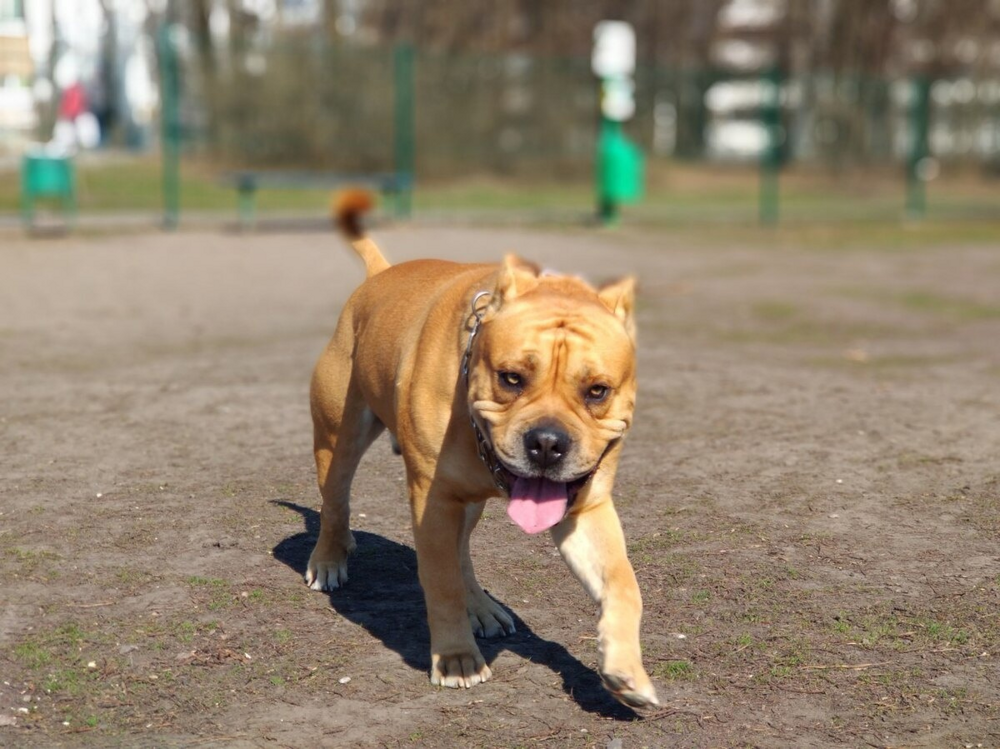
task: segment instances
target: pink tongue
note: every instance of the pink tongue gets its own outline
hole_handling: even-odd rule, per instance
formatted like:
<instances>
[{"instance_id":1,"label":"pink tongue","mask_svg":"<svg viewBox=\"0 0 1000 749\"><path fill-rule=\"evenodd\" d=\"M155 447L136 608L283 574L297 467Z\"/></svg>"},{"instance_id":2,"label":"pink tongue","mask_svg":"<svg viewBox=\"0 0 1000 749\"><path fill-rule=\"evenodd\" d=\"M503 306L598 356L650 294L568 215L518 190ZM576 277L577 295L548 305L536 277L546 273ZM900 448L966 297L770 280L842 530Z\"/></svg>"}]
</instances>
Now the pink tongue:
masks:
<instances>
[{"instance_id":1,"label":"pink tongue","mask_svg":"<svg viewBox=\"0 0 1000 749\"><path fill-rule=\"evenodd\" d=\"M529 534L535 534L552 527L564 517L568 503L567 489L566 484L552 481L544 478L528 478L516 477L511 490L507 510L508 516L520 527Z\"/></svg>"}]
</instances>

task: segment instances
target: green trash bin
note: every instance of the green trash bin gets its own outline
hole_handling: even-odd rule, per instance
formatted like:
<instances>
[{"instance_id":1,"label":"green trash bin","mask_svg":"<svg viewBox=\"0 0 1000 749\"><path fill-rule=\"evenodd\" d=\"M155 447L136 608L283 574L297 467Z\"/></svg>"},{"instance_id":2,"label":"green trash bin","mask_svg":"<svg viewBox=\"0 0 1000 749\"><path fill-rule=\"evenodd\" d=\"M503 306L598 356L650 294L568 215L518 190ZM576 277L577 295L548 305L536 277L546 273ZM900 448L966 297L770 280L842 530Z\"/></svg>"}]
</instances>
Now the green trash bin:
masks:
<instances>
[{"instance_id":1,"label":"green trash bin","mask_svg":"<svg viewBox=\"0 0 1000 749\"><path fill-rule=\"evenodd\" d=\"M34 226L35 205L37 198L57 198L66 216L67 223L71 224L75 218L76 210L75 179L75 170L73 162L69 155L36 150L23 156L21 170L22 214L25 225L29 230Z\"/></svg>"},{"instance_id":2,"label":"green trash bin","mask_svg":"<svg viewBox=\"0 0 1000 749\"><path fill-rule=\"evenodd\" d=\"M614 222L617 218L618 205L636 202L642 197L644 178L644 159L641 150L624 135L620 123L603 118L598 141L597 175L599 208L602 219L606 222Z\"/></svg>"}]
</instances>

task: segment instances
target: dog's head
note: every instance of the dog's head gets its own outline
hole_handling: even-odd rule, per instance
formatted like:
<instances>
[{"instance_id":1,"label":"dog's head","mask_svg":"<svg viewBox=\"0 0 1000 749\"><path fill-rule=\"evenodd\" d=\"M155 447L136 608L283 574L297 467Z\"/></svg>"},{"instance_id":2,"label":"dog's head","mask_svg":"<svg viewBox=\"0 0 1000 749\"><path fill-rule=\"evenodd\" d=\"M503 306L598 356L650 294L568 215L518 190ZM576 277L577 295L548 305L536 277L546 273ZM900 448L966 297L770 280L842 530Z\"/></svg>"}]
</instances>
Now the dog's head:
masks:
<instances>
[{"instance_id":1,"label":"dog's head","mask_svg":"<svg viewBox=\"0 0 1000 749\"><path fill-rule=\"evenodd\" d=\"M474 349L469 372L469 404L473 417L479 422L507 476L511 499L507 512L527 532L538 532L558 523L577 495L602 467L611 482L618 444L630 426L635 403L634 281L631 277L596 289L574 277L539 275L536 268L509 255L501 268Z\"/></svg>"}]
</instances>

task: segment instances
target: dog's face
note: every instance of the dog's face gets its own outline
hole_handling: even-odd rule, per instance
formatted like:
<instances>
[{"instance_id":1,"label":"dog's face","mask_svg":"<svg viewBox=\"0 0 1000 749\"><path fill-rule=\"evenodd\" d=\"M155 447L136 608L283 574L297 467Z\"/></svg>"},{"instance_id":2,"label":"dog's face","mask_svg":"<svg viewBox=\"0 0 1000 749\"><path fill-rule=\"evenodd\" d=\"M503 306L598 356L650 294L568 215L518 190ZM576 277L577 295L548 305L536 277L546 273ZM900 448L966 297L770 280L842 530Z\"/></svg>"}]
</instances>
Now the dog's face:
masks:
<instances>
[{"instance_id":1,"label":"dog's face","mask_svg":"<svg viewBox=\"0 0 1000 749\"><path fill-rule=\"evenodd\" d=\"M587 483L613 445L624 436L631 423L635 399L635 357L632 322L633 282L630 278L597 291L575 278L547 276L539 277L513 259L507 259L479 335L470 375L469 398L472 414L481 422L498 459L507 471L511 494L511 517L531 533L559 522L577 493Z\"/></svg>"}]
</instances>

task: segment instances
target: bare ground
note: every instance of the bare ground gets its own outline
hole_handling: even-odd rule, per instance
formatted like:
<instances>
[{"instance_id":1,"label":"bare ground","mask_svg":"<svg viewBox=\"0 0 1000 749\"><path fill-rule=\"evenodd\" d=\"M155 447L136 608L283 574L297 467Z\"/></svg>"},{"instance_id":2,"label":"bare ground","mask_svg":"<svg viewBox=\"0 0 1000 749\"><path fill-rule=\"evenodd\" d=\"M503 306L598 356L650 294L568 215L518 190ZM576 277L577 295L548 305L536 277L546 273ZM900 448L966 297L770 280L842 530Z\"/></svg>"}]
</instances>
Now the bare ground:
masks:
<instances>
[{"instance_id":1,"label":"bare ground","mask_svg":"<svg viewBox=\"0 0 1000 749\"><path fill-rule=\"evenodd\" d=\"M208 233L0 241L0 746L283 746L570 747L655 747L1000 746L1000 245L850 247L709 243L668 235L402 227L378 233L392 258L496 259L507 249L597 279L632 271L641 277L639 410L619 474L617 500L645 601L644 653L665 707L641 718L606 697L595 674L595 609L544 538L529 538L507 522L500 503L490 508L473 544L480 580L517 615L517 635L483 644L495 678L469 691L437 690L428 684L427 633L402 487L402 466L381 440L365 460L354 488L358 544L347 589L328 595L309 591L300 579L318 520L306 395L310 370L361 270L345 249L327 233L241 236Z\"/></svg>"}]
</instances>

